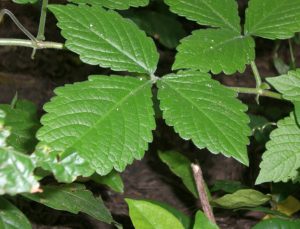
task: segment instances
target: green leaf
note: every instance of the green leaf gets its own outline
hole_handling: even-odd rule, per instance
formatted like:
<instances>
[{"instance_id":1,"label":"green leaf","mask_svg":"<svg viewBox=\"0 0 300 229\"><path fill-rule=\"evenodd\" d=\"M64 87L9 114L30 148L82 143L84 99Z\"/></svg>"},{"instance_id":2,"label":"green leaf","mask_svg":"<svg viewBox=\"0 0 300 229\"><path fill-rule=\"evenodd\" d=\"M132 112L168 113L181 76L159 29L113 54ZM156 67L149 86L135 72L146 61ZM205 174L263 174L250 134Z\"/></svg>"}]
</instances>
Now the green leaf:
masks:
<instances>
[{"instance_id":1,"label":"green leaf","mask_svg":"<svg viewBox=\"0 0 300 229\"><path fill-rule=\"evenodd\" d=\"M30 222L22 212L3 197L0 197L0 228L3 229L18 229L22 228L23 229L30 229L32 228Z\"/></svg>"},{"instance_id":2,"label":"green leaf","mask_svg":"<svg viewBox=\"0 0 300 229\"><path fill-rule=\"evenodd\" d=\"M226 193L233 193L241 189L245 189L246 187L238 181L228 180L217 180L214 184L212 188L210 190L211 192L222 191Z\"/></svg>"},{"instance_id":3,"label":"green leaf","mask_svg":"<svg viewBox=\"0 0 300 229\"><path fill-rule=\"evenodd\" d=\"M291 112L291 115L282 120L277 123L278 128L271 132L270 139L271 139L266 145L267 151L263 154L262 159L263 159L260 165L261 170L257 179L256 184L267 182L277 182L281 181L286 182L291 179L292 180L296 179L299 173L298 170L300 166L300 141L299 143L300 135L300 129L295 121L294 115Z\"/></svg>"},{"instance_id":4,"label":"green leaf","mask_svg":"<svg viewBox=\"0 0 300 229\"><path fill-rule=\"evenodd\" d=\"M300 220L291 220L276 218L272 218L274 219L270 219L264 220L255 225L252 229L296 229L300 228Z\"/></svg>"},{"instance_id":5,"label":"green leaf","mask_svg":"<svg viewBox=\"0 0 300 229\"><path fill-rule=\"evenodd\" d=\"M155 204L150 201L140 200L125 199L129 207L129 214L133 224L135 228L152 229L162 229L171 228L182 229L186 229L177 217L172 214L171 212L164 208L159 205Z\"/></svg>"},{"instance_id":6,"label":"green leaf","mask_svg":"<svg viewBox=\"0 0 300 229\"><path fill-rule=\"evenodd\" d=\"M176 56L175 62L172 68L175 69L185 69L187 68L201 70L205 72L210 71L215 74L221 73L222 71L226 74L232 74L237 71L244 72L247 64L249 64L255 57L255 52L254 48L255 44L253 38L242 36L232 31L224 29L202 29L194 31L190 36L183 39L177 49L178 52Z\"/></svg>"},{"instance_id":7,"label":"green leaf","mask_svg":"<svg viewBox=\"0 0 300 229\"><path fill-rule=\"evenodd\" d=\"M271 77L267 78L267 81L278 91L283 95L283 98L292 101L295 107L296 116L298 121L300 120L300 69L298 69L294 71L289 71L288 74L283 75L276 77Z\"/></svg>"},{"instance_id":8,"label":"green leaf","mask_svg":"<svg viewBox=\"0 0 300 229\"><path fill-rule=\"evenodd\" d=\"M277 216L285 218L289 217L287 215L280 212L276 210L272 210L268 207L265 207L259 206L257 207L244 207L237 209L234 210L237 211L242 211L246 210L250 211L255 212L255 211L265 213L270 215Z\"/></svg>"},{"instance_id":9,"label":"green leaf","mask_svg":"<svg viewBox=\"0 0 300 229\"><path fill-rule=\"evenodd\" d=\"M300 25L300 0L263 0L263 2L260 0L250 0L248 4L248 8L246 12L245 35L251 35L258 36L269 39L285 39L293 37L295 32L299 32L300 30L299 23Z\"/></svg>"},{"instance_id":10,"label":"green leaf","mask_svg":"<svg viewBox=\"0 0 300 229\"><path fill-rule=\"evenodd\" d=\"M10 134L10 132L3 124L5 118L5 114L1 109L0 112L0 172L0 195L7 194L14 195L18 193L29 192L34 192L38 191L39 185L33 174L33 170L35 169L35 165L29 156L23 154L6 145L6 141Z\"/></svg>"},{"instance_id":11,"label":"green leaf","mask_svg":"<svg viewBox=\"0 0 300 229\"><path fill-rule=\"evenodd\" d=\"M95 6L100 6L112 9L123 10L127 9L130 7L137 7L146 6L149 4L149 0L69 0L67 1L79 4L87 4Z\"/></svg>"},{"instance_id":12,"label":"green leaf","mask_svg":"<svg viewBox=\"0 0 300 229\"><path fill-rule=\"evenodd\" d=\"M204 214L203 212L199 210L199 212L198 210L195 216L195 221L193 229L201 229L199 228L208 229L218 229L219 227L215 224L210 221Z\"/></svg>"},{"instance_id":13,"label":"green leaf","mask_svg":"<svg viewBox=\"0 0 300 229\"><path fill-rule=\"evenodd\" d=\"M29 192L34 192L38 191L39 185L35 178L32 171L36 168L32 160L28 156L18 152L10 148L0 148L0 195L7 194L14 195L18 193Z\"/></svg>"},{"instance_id":14,"label":"green leaf","mask_svg":"<svg viewBox=\"0 0 300 229\"><path fill-rule=\"evenodd\" d=\"M232 209L244 207L254 207L259 206L265 203L270 200L271 197L264 194L258 191L251 189L241 189L243 190L239 190L232 194L227 194L220 198L213 200L212 203L219 207L230 209Z\"/></svg>"},{"instance_id":15,"label":"green leaf","mask_svg":"<svg viewBox=\"0 0 300 229\"><path fill-rule=\"evenodd\" d=\"M38 120L36 116L36 108L34 104L27 101L18 101L14 108L9 105L4 104L0 104L0 109L6 113L5 121L5 125L10 128L11 133L7 140L7 144L13 147L19 151L28 153L33 151L37 141L35 137L36 132L39 126Z\"/></svg>"},{"instance_id":16,"label":"green leaf","mask_svg":"<svg viewBox=\"0 0 300 229\"><path fill-rule=\"evenodd\" d=\"M106 185L107 186L116 192L123 193L124 191L124 185L121 176L117 172L113 170L113 171L108 174L108 175L104 176L100 176L97 174L95 174L90 178L97 183Z\"/></svg>"},{"instance_id":17,"label":"green leaf","mask_svg":"<svg viewBox=\"0 0 300 229\"><path fill-rule=\"evenodd\" d=\"M44 186L42 187L43 191L42 193L32 194L24 194L25 197L34 201L45 205L51 208L58 210L67 211L76 214L82 212L87 214L98 220L108 223L114 222L110 213L105 206L100 196L96 198L93 195L90 191L86 189L84 185L80 184L72 183L74 184L56 186L52 185Z\"/></svg>"},{"instance_id":18,"label":"green leaf","mask_svg":"<svg viewBox=\"0 0 300 229\"><path fill-rule=\"evenodd\" d=\"M182 71L176 74L171 74L164 77L158 81L158 88L159 86L158 97L160 100L160 106L163 112L163 116L169 126L174 126L175 131L185 140L191 139L197 147L201 149L206 147L213 153L221 153L228 157L232 156L243 164L248 165L248 159L246 146L249 142L248 136L250 135L250 130L247 124L249 120L248 116L243 112L248 108L238 100L234 91L223 86L218 82L212 79L209 74L195 71Z\"/></svg>"},{"instance_id":19,"label":"green leaf","mask_svg":"<svg viewBox=\"0 0 300 229\"><path fill-rule=\"evenodd\" d=\"M20 4L26 4L31 3L32 4L37 2L39 0L13 0L13 2Z\"/></svg>"},{"instance_id":20,"label":"green leaf","mask_svg":"<svg viewBox=\"0 0 300 229\"><path fill-rule=\"evenodd\" d=\"M107 11L99 7L91 7L84 5L77 6L73 5L52 5L48 7L55 15L58 20L58 27L62 29L62 35L67 39L66 43L66 47L72 51L80 55L81 60L86 63L103 67L109 67L116 71L127 71L153 74L156 70L158 59L158 54L153 40L147 37L143 31L139 30L137 26L130 20L122 18L117 12L111 11Z\"/></svg>"},{"instance_id":21,"label":"green leaf","mask_svg":"<svg viewBox=\"0 0 300 229\"><path fill-rule=\"evenodd\" d=\"M165 12L161 13L153 11L143 11L135 12L124 14L125 17L129 18L135 22L138 26L148 34L152 36L158 40L162 44L167 47L171 49L175 48L179 44L179 40L184 37L186 33L183 28L182 25L173 14Z\"/></svg>"},{"instance_id":22,"label":"green leaf","mask_svg":"<svg viewBox=\"0 0 300 229\"><path fill-rule=\"evenodd\" d=\"M273 62L274 66L279 74L288 74L286 73L290 70L290 66L287 65L282 58L278 57L273 57Z\"/></svg>"},{"instance_id":23,"label":"green leaf","mask_svg":"<svg viewBox=\"0 0 300 229\"><path fill-rule=\"evenodd\" d=\"M159 152L159 156L162 161L167 164L171 171L176 175L181 178L184 184L187 188L194 196L194 197L198 198L198 193L196 185L194 180L193 173L191 167L191 163L189 159L184 156L180 153L171 151L167 152Z\"/></svg>"},{"instance_id":24,"label":"green leaf","mask_svg":"<svg viewBox=\"0 0 300 229\"><path fill-rule=\"evenodd\" d=\"M49 113L42 117L41 122L44 126L37 132L37 138L41 141L39 148L46 157L56 157L57 152L61 161L73 153L75 153L88 163L91 168L101 175L106 175L114 169L119 172L123 171L128 164L132 163L134 159L142 159L144 152L148 147L148 143L152 141L152 131L155 127L154 111L152 106L151 81L128 77L112 76L93 76L87 81L64 86L55 90L56 97L52 98L51 102L47 103L43 108Z\"/></svg>"},{"instance_id":25,"label":"green leaf","mask_svg":"<svg viewBox=\"0 0 300 229\"><path fill-rule=\"evenodd\" d=\"M165 0L164 2L170 6L171 11L185 17L198 23L204 25L223 28L231 30L238 34L240 33L240 19L238 15L238 6L236 0L215 0L211 1L203 0L188 0L190 1L182 0Z\"/></svg>"}]
</instances>

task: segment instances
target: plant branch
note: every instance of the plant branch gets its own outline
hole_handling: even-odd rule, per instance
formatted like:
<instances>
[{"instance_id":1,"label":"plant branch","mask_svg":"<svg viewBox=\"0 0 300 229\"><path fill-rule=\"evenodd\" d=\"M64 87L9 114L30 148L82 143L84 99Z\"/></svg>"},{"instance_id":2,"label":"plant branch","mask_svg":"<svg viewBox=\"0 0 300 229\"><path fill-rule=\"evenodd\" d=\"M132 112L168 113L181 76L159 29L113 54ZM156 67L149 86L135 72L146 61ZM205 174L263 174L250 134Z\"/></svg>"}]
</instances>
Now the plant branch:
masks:
<instances>
[{"instance_id":1,"label":"plant branch","mask_svg":"<svg viewBox=\"0 0 300 229\"><path fill-rule=\"evenodd\" d=\"M212 223L216 224L216 221L213 213L212 208L209 202L207 194L206 195L205 185L201 168L198 164L191 164L192 170L193 170L193 174L196 184L200 200L202 208L204 212L204 213L207 217Z\"/></svg>"},{"instance_id":2,"label":"plant branch","mask_svg":"<svg viewBox=\"0 0 300 229\"><path fill-rule=\"evenodd\" d=\"M32 41L37 42L37 39L26 29L14 15L12 12L6 9L2 9L1 11L0 9L0 23L4 15L8 15L18 28Z\"/></svg>"},{"instance_id":3,"label":"plant branch","mask_svg":"<svg viewBox=\"0 0 300 229\"><path fill-rule=\"evenodd\" d=\"M255 95L268 97L281 100L284 100L281 94L267 90L264 90L259 88L255 88L237 87L227 87L239 93L251 94L255 94Z\"/></svg>"},{"instance_id":4,"label":"plant branch","mask_svg":"<svg viewBox=\"0 0 300 229\"><path fill-rule=\"evenodd\" d=\"M37 49L48 49L46 48L55 49L64 49L64 44L55 42L43 41L37 41L22 39L13 39L7 38L9 39L4 38L0 38L0 46L19 46L32 48Z\"/></svg>"},{"instance_id":5,"label":"plant branch","mask_svg":"<svg viewBox=\"0 0 300 229\"><path fill-rule=\"evenodd\" d=\"M260 87L262 83L262 81L258 70L256 65L254 61L251 61L251 67L255 78L256 84L256 88L260 88Z\"/></svg>"},{"instance_id":6,"label":"plant branch","mask_svg":"<svg viewBox=\"0 0 300 229\"><path fill-rule=\"evenodd\" d=\"M45 28L47 12L48 0L42 0L41 13L40 18L38 31L37 38L38 40L43 41L45 40Z\"/></svg>"}]
</instances>

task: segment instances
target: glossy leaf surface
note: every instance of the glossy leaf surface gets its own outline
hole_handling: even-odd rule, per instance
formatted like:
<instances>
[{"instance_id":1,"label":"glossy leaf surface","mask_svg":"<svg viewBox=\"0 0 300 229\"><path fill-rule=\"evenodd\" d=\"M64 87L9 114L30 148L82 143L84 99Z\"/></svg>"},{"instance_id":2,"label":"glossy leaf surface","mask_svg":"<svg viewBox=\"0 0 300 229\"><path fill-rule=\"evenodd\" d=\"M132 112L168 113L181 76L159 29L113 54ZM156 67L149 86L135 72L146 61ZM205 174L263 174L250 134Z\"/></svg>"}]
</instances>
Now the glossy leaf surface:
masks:
<instances>
[{"instance_id":1,"label":"glossy leaf surface","mask_svg":"<svg viewBox=\"0 0 300 229\"><path fill-rule=\"evenodd\" d=\"M148 147L148 143L152 141L152 131L155 127L154 112L152 106L151 82L129 77L111 76L93 76L87 81L64 86L55 90L56 96L43 108L49 113L42 117L41 122L44 126L38 131L37 138L41 141L38 151L48 157L53 158L59 155L60 161L72 154L76 154L86 162L88 163L91 168L101 175L106 175L114 169L119 172L123 171L128 164L132 163L134 159L142 159L144 152ZM84 165L82 169L84 172Z\"/></svg>"},{"instance_id":2,"label":"glossy leaf surface","mask_svg":"<svg viewBox=\"0 0 300 229\"><path fill-rule=\"evenodd\" d=\"M269 39L285 39L293 37L295 32L300 32L300 0L250 0L248 4L248 8L246 14L245 33L251 35L258 36Z\"/></svg>"},{"instance_id":3,"label":"glossy leaf surface","mask_svg":"<svg viewBox=\"0 0 300 229\"><path fill-rule=\"evenodd\" d=\"M214 27L218 27L228 29L234 31L239 34L240 32L240 19L238 15L238 6L236 0L174 0L164 0L164 2L170 6L170 10L179 15L183 16L200 24Z\"/></svg>"},{"instance_id":4,"label":"glossy leaf surface","mask_svg":"<svg viewBox=\"0 0 300 229\"><path fill-rule=\"evenodd\" d=\"M196 71L182 71L176 74L171 74L164 77L158 82L159 91L158 96L160 102L160 106L163 112L163 116L169 126L173 126L175 130L182 138L187 140L191 139L197 147L201 149L206 147L213 153L221 153L228 157L232 157L244 164L248 166L248 159L246 146L249 141L250 130L248 126L249 118L244 112L248 109L236 97L236 93L229 89L223 86L218 82L212 79L209 74Z\"/></svg>"},{"instance_id":5,"label":"glossy leaf surface","mask_svg":"<svg viewBox=\"0 0 300 229\"><path fill-rule=\"evenodd\" d=\"M255 58L254 41L251 37L245 37L230 30L222 29L202 29L194 31L190 36L183 39L177 49L178 53L177 53L174 65L171 67L174 69L192 69L201 70L205 72L212 71L212 73L217 74L223 71L225 74L232 74L238 71L243 73L247 65Z\"/></svg>"},{"instance_id":6,"label":"glossy leaf surface","mask_svg":"<svg viewBox=\"0 0 300 229\"><path fill-rule=\"evenodd\" d=\"M263 159L260 165L261 170L257 179L256 184L267 182L277 182L281 181L285 182L289 180L293 180L297 178L299 174L298 170L300 166L300 129L296 122L293 113L290 116L278 122L277 125L278 128L271 132L270 139L271 139L266 145L267 151L263 154L262 159Z\"/></svg>"},{"instance_id":7,"label":"glossy leaf surface","mask_svg":"<svg viewBox=\"0 0 300 229\"><path fill-rule=\"evenodd\" d=\"M103 67L108 67L116 71L126 71L152 74L155 72L158 59L158 54L153 40L147 37L144 32L139 29L131 20L124 18L114 11L107 11L99 7L91 7L84 5L77 6L73 5L52 5L48 7L55 15L58 20L58 27L62 29L62 34L66 39L66 47L72 51L80 55L81 60L86 63Z\"/></svg>"}]
</instances>

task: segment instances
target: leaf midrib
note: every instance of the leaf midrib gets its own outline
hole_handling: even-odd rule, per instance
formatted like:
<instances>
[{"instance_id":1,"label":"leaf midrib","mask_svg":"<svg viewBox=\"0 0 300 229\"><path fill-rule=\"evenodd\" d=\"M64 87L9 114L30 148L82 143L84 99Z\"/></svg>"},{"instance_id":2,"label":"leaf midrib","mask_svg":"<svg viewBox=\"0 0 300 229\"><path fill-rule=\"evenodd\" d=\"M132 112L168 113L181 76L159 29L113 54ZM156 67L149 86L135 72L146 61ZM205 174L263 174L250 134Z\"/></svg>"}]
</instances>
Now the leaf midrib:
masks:
<instances>
[{"instance_id":1,"label":"leaf midrib","mask_svg":"<svg viewBox=\"0 0 300 229\"><path fill-rule=\"evenodd\" d=\"M68 155L68 153L66 153L69 149L76 148L76 145L80 143L85 137L89 135L91 131L95 131L93 130L98 128L95 127L98 127L102 121L109 117L111 113L123 104L127 99L133 96L148 84L151 84L151 82L152 81L148 80L144 83L140 85L132 91L128 91L130 92L118 102L111 107L111 109L109 109L105 115L101 116L99 120L84 133L79 137L78 137L76 141L72 143L69 147L65 149L63 155L62 153L62 157L63 159L65 154ZM78 151L79 155L81 155L82 157L82 152Z\"/></svg>"}]
</instances>

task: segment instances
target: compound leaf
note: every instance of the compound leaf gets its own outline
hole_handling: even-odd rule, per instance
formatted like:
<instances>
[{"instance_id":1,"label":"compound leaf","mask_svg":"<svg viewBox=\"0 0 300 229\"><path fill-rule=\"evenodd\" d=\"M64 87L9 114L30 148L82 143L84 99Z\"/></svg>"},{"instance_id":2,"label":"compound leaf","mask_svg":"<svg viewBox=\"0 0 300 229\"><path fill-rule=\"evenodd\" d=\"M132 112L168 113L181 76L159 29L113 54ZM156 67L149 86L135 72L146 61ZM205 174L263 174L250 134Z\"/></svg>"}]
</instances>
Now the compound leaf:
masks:
<instances>
[{"instance_id":1,"label":"compound leaf","mask_svg":"<svg viewBox=\"0 0 300 229\"><path fill-rule=\"evenodd\" d=\"M23 213L6 199L2 197L0 197L0 228L3 229L21 229L19 228L26 229L32 229L31 225L29 221Z\"/></svg>"},{"instance_id":2,"label":"compound leaf","mask_svg":"<svg viewBox=\"0 0 300 229\"><path fill-rule=\"evenodd\" d=\"M300 0L250 0L248 4L249 6L246 13L245 33L251 35L258 36L269 39L285 39L293 37L295 33L300 31Z\"/></svg>"},{"instance_id":3,"label":"compound leaf","mask_svg":"<svg viewBox=\"0 0 300 229\"><path fill-rule=\"evenodd\" d=\"M211 71L215 74L222 72L222 71L227 74L232 74L237 71L244 72L246 66L245 65L250 63L255 57L255 52L254 48L255 44L253 38L249 37L245 37L232 31L223 29L203 29L195 31L189 36L181 40L181 44L177 48L178 52L176 56L175 62L172 68L175 69L199 69L206 72Z\"/></svg>"},{"instance_id":4,"label":"compound leaf","mask_svg":"<svg viewBox=\"0 0 300 229\"><path fill-rule=\"evenodd\" d=\"M219 227L215 224L210 221L205 215L202 211L198 210L195 216L195 222L193 228L194 229L198 229L202 228L209 229L219 229Z\"/></svg>"},{"instance_id":5,"label":"compound leaf","mask_svg":"<svg viewBox=\"0 0 300 229\"><path fill-rule=\"evenodd\" d=\"M86 189L84 185L80 184L72 183L74 184L56 186L52 185L44 186L42 187L43 191L42 193L32 194L24 194L25 197L32 200L45 205L51 208L58 210L67 211L76 214L80 212L86 213L96 219L108 223L112 223L113 220L111 215L100 197L95 198L92 193Z\"/></svg>"},{"instance_id":6,"label":"compound leaf","mask_svg":"<svg viewBox=\"0 0 300 229\"><path fill-rule=\"evenodd\" d=\"M41 142L38 148L48 157L53 154L62 160L66 157L74 153L78 154L82 159L88 163L91 168L101 175L105 175L112 171L113 168L120 172L135 159L142 159L144 152L148 147L148 143L152 141L152 131L155 127L154 111L152 105L151 81L128 77L112 76L93 76L87 81L64 86L55 90L56 96L43 108L49 113L42 117L41 122L44 126L37 132L37 137Z\"/></svg>"},{"instance_id":7,"label":"compound leaf","mask_svg":"<svg viewBox=\"0 0 300 229\"><path fill-rule=\"evenodd\" d=\"M80 55L81 60L86 63L103 67L109 67L114 70L119 71L127 71L152 74L156 70L158 59L158 54L154 43L152 39L147 37L144 32L139 29L131 20L124 18L114 11L107 11L100 7L91 7L84 5L74 6L76 5L52 5L48 8L54 13L58 20L58 27L62 29L62 35L67 39L66 43L66 47L72 51Z\"/></svg>"},{"instance_id":8,"label":"compound leaf","mask_svg":"<svg viewBox=\"0 0 300 229\"><path fill-rule=\"evenodd\" d=\"M277 123L278 128L271 132L270 137L270 141L266 145L267 151L263 154L262 159L263 159L260 165L261 170L257 179L256 184L267 182L278 182L282 181L285 182L289 180L293 180L297 178L299 173L298 170L300 166L300 129L296 122L293 114L291 112L291 115L282 120Z\"/></svg>"},{"instance_id":9,"label":"compound leaf","mask_svg":"<svg viewBox=\"0 0 300 229\"><path fill-rule=\"evenodd\" d=\"M239 190L232 194L227 194L220 198L213 200L212 202L218 206L223 208L234 209L244 207L254 207L259 206L265 203L270 200L271 197L264 194L258 191L251 189L241 189L243 190Z\"/></svg>"},{"instance_id":10,"label":"compound leaf","mask_svg":"<svg viewBox=\"0 0 300 229\"><path fill-rule=\"evenodd\" d=\"M228 29L236 32L234 34L240 34L240 19L238 15L238 6L235 0L188 0L190 1L182 0L165 0L165 3L169 5L171 11L177 14L185 17L198 23L202 25L206 25L214 27L218 27Z\"/></svg>"},{"instance_id":11,"label":"compound leaf","mask_svg":"<svg viewBox=\"0 0 300 229\"><path fill-rule=\"evenodd\" d=\"M211 78L209 74L196 71L180 71L177 75L171 74L162 78L158 83L159 90L158 95L160 102L160 106L163 112L163 116L167 124L174 127L175 131L179 133L182 138L187 140L191 139L197 147L201 149L206 147L213 153L221 153L226 156L230 156L248 166L248 159L246 146L249 142L248 136L250 135L250 130L247 124L249 120L248 116L244 113L248 108L236 98L236 93L229 89L221 85L216 81Z\"/></svg>"},{"instance_id":12,"label":"compound leaf","mask_svg":"<svg viewBox=\"0 0 300 229\"><path fill-rule=\"evenodd\" d=\"M0 104L0 109L6 113L5 121L5 125L10 128L11 134L5 142L10 146L19 151L24 152L32 152L34 148L36 143L35 134L39 126L38 120L36 116L36 109L35 105L27 101L18 101L15 107L5 104Z\"/></svg>"},{"instance_id":13,"label":"compound leaf","mask_svg":"<svg viewBox=\"0 0 300 229\"><path fill-rule=\"evenodd\" d=\"M197 198L198 198L198 193L196 185L194 180L193 173L191 167L191 161L186 157L180 153L176 152L168 151L170 152L159 152L159 156L162 161L167 164L171 171L176 175L181 178L184 184L189 191Z\"/></svg>"},{"instance_id":14,"label":"compound leaf","mask_svg":"<svg viewBox=\"0 0 300 229\"><path fill-rule=\"evenodd\" d=\"M142 200L125 199L129 207L129 214L135 228L159 229L172 228L181 229L185 229L185 228L179 219L170 211L159 204L154 203L150 201Z\"/></svg>"},{"instance_id":15,"label":"compound leaf","mask_svg":"<svg viewBox=\"0 0 300 229\"><path fill-rule=\"evenodd\" d=\"M138 7L145 6L149 4L149 0L69 0L67 1L79 4L87 4L95 6L100 6L105 7L111 9L124 10L129 8L130 7Z\"/></svg>"},{"instance_id":16,"label":"compound leaf","mask_svg":"<svg viewBox=\"0 0 300 229\"><path fill-rule=\"evenodd\" d=\"M288 74L279 76L277 77L271 77L267 78L267 80L275 89L281 93L282 93L283 97L284 98L293 102L298 120L300 120L300 69L299 69L295 71L289 71Z\"/></svg>"}]
</instances>

